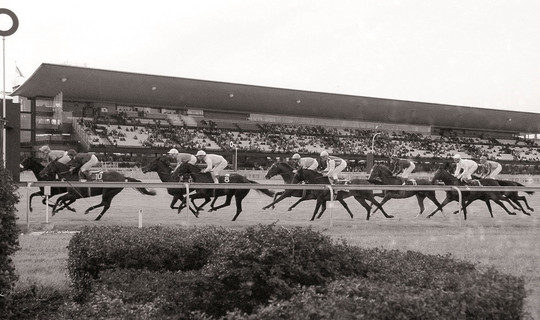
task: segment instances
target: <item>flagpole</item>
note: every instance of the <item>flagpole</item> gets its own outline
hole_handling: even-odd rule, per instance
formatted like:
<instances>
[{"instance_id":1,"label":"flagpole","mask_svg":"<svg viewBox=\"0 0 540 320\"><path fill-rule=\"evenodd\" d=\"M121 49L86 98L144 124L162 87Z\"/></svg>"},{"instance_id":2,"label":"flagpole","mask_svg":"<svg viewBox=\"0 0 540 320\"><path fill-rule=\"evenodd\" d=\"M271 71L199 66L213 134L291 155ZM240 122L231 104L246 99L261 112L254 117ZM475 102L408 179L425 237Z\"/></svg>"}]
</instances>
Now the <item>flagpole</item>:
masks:
<instances>
[{"instance_id":1,"label":"flagpole","mask_svg":"<svg viewBox=\"0 0 540 320\"><path fill-rule=\"evenodd\" d=\"M5 126L6 112L6 98L5 77L5 38L4 36L2 37L3 43L3 101L2 118L0 121L1 125L0 123L2 134L2 164L5 169L6 165L6 130Z\"/></svg>"}]
</instances>

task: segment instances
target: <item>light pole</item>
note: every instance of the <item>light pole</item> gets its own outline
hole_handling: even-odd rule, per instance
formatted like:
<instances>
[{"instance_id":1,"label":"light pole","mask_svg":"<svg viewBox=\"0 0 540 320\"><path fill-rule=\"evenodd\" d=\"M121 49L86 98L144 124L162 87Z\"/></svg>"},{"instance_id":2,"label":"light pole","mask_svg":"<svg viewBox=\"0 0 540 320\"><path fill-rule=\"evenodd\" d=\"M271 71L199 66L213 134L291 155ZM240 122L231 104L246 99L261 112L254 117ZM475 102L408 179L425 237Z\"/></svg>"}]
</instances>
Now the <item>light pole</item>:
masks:
<instances>
[{"instance_id":1,"label":"light pole","mask_svg":"<svg viewBox=\"0 0 540 320\"><path fill-rule=\"evenodd\" d=\"M234 148L235 149L234 164L234 171L237 171L237 160L238 162L237 154L238 148L235 143L234 144L231 140L230 144L231 148Z\"/></svg>"},{"instance_id":2,"label":"light pole","mask_svg":"<svg viewBox=\"0 0 540 320\"><path fill-rule=\"evenodd\" d=\"M382 133L378 132L376 133L375 134L372 139L371 150L371 151L374 155L374 147L375 139L377 136L378 135Z\"/></svg>"}]
</instances>

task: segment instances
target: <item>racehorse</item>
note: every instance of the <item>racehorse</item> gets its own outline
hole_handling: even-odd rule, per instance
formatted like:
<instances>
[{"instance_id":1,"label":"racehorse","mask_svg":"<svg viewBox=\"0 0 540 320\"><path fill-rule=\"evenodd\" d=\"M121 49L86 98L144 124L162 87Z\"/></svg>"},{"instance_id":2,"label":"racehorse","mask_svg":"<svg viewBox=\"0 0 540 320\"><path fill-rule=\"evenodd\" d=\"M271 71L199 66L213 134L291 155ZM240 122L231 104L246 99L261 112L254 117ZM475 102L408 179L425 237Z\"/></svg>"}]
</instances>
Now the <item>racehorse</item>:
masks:
<instances>
[{"instance_id":1,"label":"racehorse","mask_svg":"<svg viewBox=\"0 0 540 320\"><path fill-rule=\"evenodd\" d=\"M530 207L525 196L520 196L518 191L502 191L503 196L504 196L503 200L505 200L515 209L521 210L524 214L529 215L525 210L519 201L523 201L528 210L533 211L535 210ZM515 186L519 186L523 187L524 185L518 182L509 180L505 180L495 179L500 186L509 186L513 187ZM526 194L533 195L534 191L525 191ZM472 178L478 180L482 178L472 175Z\"/></svg>"},{"instance_id":2,"label":"racehorse","mask_svg":"<svg viewBox=\"0 0 540 320\"><path fill-rule=\"evenodd\" d=\"M432 185L431 181L424 179L416 179L415 181L407 180L394 176L389 168L382 164L376 164L372 167L368 181L374 184L383 185ZM424 200L427 196L438 208L442 213L442 207L438 200L437 200L435 191L423 190L385 190L383 199L380 204L383 205L392 198L399 199L403 199L416 196L420 208L420 212L416 215L417 217L425 211Z\"/></svg>"},{"instance_id":3,"label":"racehorse","mask_svg":"<svg viewBox=\"0 0 540 320\"><path fill-rule=\"evenodd\" d=\"M516 213L509 211L504 205L501 200L503 200L503 194L498 191L462 191L462 200L461 204L463 211L465 221L467 218L467 211L466 209L468 205L476 200L481 200L485 202L491 216L493 219L493 215L491 205L489 201L492 200L500 206L510 215L516 215ZM461 186L469 186L444 169L439 167L431 181L435 183L438 181L442 182L446 185ZM448 203L452 201L459 201L458 195L457 191L447 191L445 199L441 205L443 207ZM479 181L482 186L500 186L495 179L480 179ZM439 209L437 209L427 217L430 217L436 213Z\"/></svg>"},{"instance_id":4,"label":"racehorse","mask_svg":"<svg viewBox=\"0 0 540 320\"><path fill-rule=\"evenodd\" d=\"M274 201L261 209L265 210L271 207L274 209L275 205L284 199L288 197L300 197L300 199L287 209L290 211L295 207L302 201L316 199L316 197L311 191L313 190L298 190L288 189L284 191L277 192L274 197ZM293 182L294 174L294 169L291 165L284 161L280 161L274 163L270 168L265 176L266 179L270 179L277 175L281 175L283 179L286 184L290 184Z\"/></svg>"},{"instance_id":5,"label":"racehorse","mask_svg":"<svg viewBox=\"0 0 540 320\"><path fill-rule=\"evenodd\" d=\"M78 199L102 195L102 201L97 205L89 207L84 214L88 214L92 210L96 208L103 207L103 209L99 215L95 218L96 221L100 219L109 208L114 197L124 189L122 188L93 188L81 187L77 188L71 187L66 194L58 198L53 208L53 215L61 209L57 209L59 204L69 205ZM47 165L40 173L41 178L42 177L56 174L67 181L78 181L78 175L76 172L70 173L70 169L69 165L71 161L67 164L63 164L55 160ZM104 171L100 173L101 179L98 181L109 182L140 182L142 181L129 177L127 177L120 173L115 171ZM157 193L153 190L148 190L145 188L135 188L136 190L145 195L149 195L153 196Z\"/></svg>"},{"instance_id":6,"label":"racehorse","mask_svg":"<svg viewBox=\"0 0 540 320\"><path fill-rule=\"evenodd\" d=\"M164 156L155 159L151 161L145 166L141 169L143 173L156 172L162 182L179 182L179 180L172 179L172 170L169 164L169 159ZM170 209L178 209L180 208L175 206L179 199L184 197L186 193L186 188L167 188L168 194L172 195L173 198L170 204Z\"/></svg>"},{"instance_id":7,"label":"racehorse","mask_svg":"<svg viewBox=\"0 0 540 320\"><path fill-rule=\"evenodd\" d=\"M40 159L29 156L24 159L20 164L21 171L25 171L28 170L32 171L38 181L53 181L57 180L55 175L48 175L41 177L39 173L45 168L41 163ZM46 203L46 200L44 187L39 187L40 191L32 193L29 197L29 210L31 213L33 209L31 205L33 197L38 196L43 197L42 204L52 206L50 207L54 206ZM67 188L63 187L51 187L49 197L56 196L54 195L62 194L67 192ZM67 206L67 209L76 212L73 208Z\"/></svg>"},{"instance_id":8,"label":"racehorse","mask_svg":"<svg viewBox=\"0 0 540 320\"><path fill-rule=\"evenodd\" d=\"M231 189L226 187L227 183L238 183L259 184L256 182L248 179L240 174L233 173L231 174L227 174L218 178L219 182L216 186L216 189L196 189L196 193L189 198L195 199L204 198L205 201L199 208L203 207L206 203L210 202L211 197L218 197L224 195L227 197L223 204L216 207L212 205L210 211L214 211L230 205L233 196L235 197L236 207L236 212L232 220L234 222L242 211L242 200L246 197L250 190L251 189ZM189 163L182 163L173 174L173 178L176 176L181 176L185 174L189 174L195 183L215 183L210 172L201 173L201 169L196 166ZM265 189L255 189L258 191L270 197L275 196L272 191ZM185 197L182 203L185 204Z\"/></svg>"},{"instance_id":9,"label":"racehorse","mask_svg":"<svg viewBox=\"0 0 540 320\"><path fill-rule=\"evenodd\" d=\"M374 205L383 212L386 218L393 218L393 216L387 214L379 203L375 198L372 190L356 190L344 191L340 190L337 194L336 200L340 202L353 219L353 214L349 209L347 204L345 203L344 199L352 196L366 209L367 213L366 220L369 220L370 216L371 206L364 200L369 200ZM294 177L293 183L299 183L300 181L304 181L308 184L324 184L329 185L331 184L329 178L316 171L308 169L298 169ZM311 221L313 221L320 207L323 206L317 218L320 218L326 209L326 203L330 198L330 190L312 190L312 192L317 198L317 203ZM352 179L349 185L369 185L369 181L358 179Z\"/></svg>"}]
</instances>

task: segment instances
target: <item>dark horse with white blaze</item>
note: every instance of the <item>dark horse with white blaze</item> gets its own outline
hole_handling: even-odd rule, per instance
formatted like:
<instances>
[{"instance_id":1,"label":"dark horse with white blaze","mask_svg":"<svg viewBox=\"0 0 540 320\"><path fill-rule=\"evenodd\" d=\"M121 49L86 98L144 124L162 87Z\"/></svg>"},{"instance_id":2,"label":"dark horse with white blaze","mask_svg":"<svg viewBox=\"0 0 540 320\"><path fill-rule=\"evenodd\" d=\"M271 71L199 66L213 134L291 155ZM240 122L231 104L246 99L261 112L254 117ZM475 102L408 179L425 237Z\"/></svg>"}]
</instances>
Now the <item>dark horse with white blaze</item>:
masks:
<instances>
[{"instance_id":1,"label":"dark horse with white blaze","mask_svg":"<svg viewBox=\"0 0 540 320\"><path fill-rule=\"evenodd\" d=\"M95 220L99 220L110 207L113 198L124 189L122 188L76 187L78 188L70 187L65 195L59 197L54 205L52 215L59 211L58 205L68 205L74 202L78 199L102 195L102 200L100 204L88 208L85 212L86 215L92 210L96 208L103 207L101 213L97 216ZM49 163L40 173L42 177L56 174L68 181L78 181L78 175L76 171L72 173L69 165L63 164L56 160ZM140 182L142 181L129 177L127 177L120 173L115 171L101 171L99 181L108 182ZM134 188L142 194L154 196L157 192L144 188ZM75 167L80 169L80 163L76 163Z\"/></svg>"},{"instance_id":2,"label":"dark horse with white blaze","mask_svg":"<svg viewBox=\"0 0 540 320\"><path fill-rule=\"evenodd\" d=\"M379 203L375 198L372 190L351 190L347 191L341 190L337 192L336 200L342 204L352 218L353 218L353 214L349 209L347 204L345 203L344 199L352 196L367 210L366 220L369 220L370 216L371 206L365 201L368 200L380 210L384 214L386 218L393 218L393 216L387 214ZM306 182L306 184L322 184L329 185L331 184L329 178L316 171L308 169L298 169L294 177L293 183L298 183L302 181ZM326 209L326 202L330 200L330 190L310 190L317 198L317 202L311 221L314 220L320 207L323 206L317 218L320 218ZM358 179L352 179L348 185L370 185L369 181Z\"/></svg>"},{"instance_id":3,"label":"dark horse with white blaze","mask_svg":"<svg viewBox=\"0 0 540 320\"><path fill-rule=\"evenodd\" d=\"M278 192L275 194L273 202L262 208L265 210L271 207L273 210L275 205L284 199L290 197L299 197L300 199L287 209L290 211L300 203L306 200L313 200L317 198L317 196L313 194L312 190L299 190L287 189L287 190ZM285 184L290 184L293 182L295 171L291 165L284 161L278 161L273 164L269 169L264 178L269 179L280 174Z\"/></svg>"},{"instance_id":4,"label":"dark horse with white blaze","mask_svg":"<svg viewBox=\"0 0 540 320\"><path fill-rule=\"evenodd\" d=\"M45 177L40 176L40 172L46 167L41 164L41 159L30 156L24 159L20 164L21 171L25 171L28 170L32 171L38 181L57 181L55 174L43 176ZM46 200L44 187L39 187L40 191L32 193L29 197L29 211L32 212L32 200L35 196L39 196L43 197L42 204L52 206L50 207L54 206L46 203ZM51 197L56 195L66 193L68 188L62 187L51 187L49 196ZM67 207L67 210L76 211L70 207Z\"/></svg>"},{"instance_id":5,"label":"dark horse with white blaze","mask_svg":"<svg viewBox=\"0 0 540 320\"><path fill-rule=\"evenodd\" d=\"M460 204L462 207L465 221L467 218L467 211L466 209L468 205L477 200L481 200L485 202L491 216L493 219L493 215L490 200L495 202L501 207L510 215L516 215L516 213L509 211L501 201L505 200L502 192L498 191L462 191L462 201ZM459 186L464 187L469 187L466 184L446 170L440 167L435 173L432 182L441 182L447 185ZM443 207L448 203L454 201L459 201L459 195L457 191L447 191L445 199L441 205ZM482 186L501 186L495 179L480 179L479 181ZM431 216L440 209L437 209L428 216Z\"/></svg>"},{"instance_id":6,"label":"dark horse with white blaze","mask_svg":"<svg viewBox=\"0 0 540 320\"><path fill-rule=\"evenodd\" d=\"M377 185L432 185L431 181L425 179L405 180L402 178L394 176L389 168L382 164L376 164L372 167L368 181ZM384 196L381 205L383 205L391 199L403 199L416 196L420 209L420 211L417 216L421 215L425 211L424 200L426 197L432 201L442 213L442 207L438 200L437 200L435 191L431 190L386 190L383 192Z\"/></svg>"},{"instance_id":7,"label":"dark horse with white blaze","mask_svg":"<svg viewBox=\"0 0 540 320\"><path fill-rule=\"evenodd\" d=\"M234 195L236 203L236 212L232 220L234 222L242 211L242 200L246 197L250 190L251 189L234 189L226 186L229 183L235 183L258 184L257 182L248 179L244 176L234 173L219 176L219 183L215 184L212 177L211 172L201 173L201 169L194 165L187 163L182 163L173 173L173 177L177 176L181 176L185 174L189 174L195 183L210 183L215 185L216 189L195 189L196 193L189 198L196 199L204 198L205 202L200 206L196 208L197 212L207 203L210 202L212 197L226 196L226 200L223 204L216 207L212 206L209 211L215 211L221 208L229 206ZM274 194L272 191L265 189L254 189L272 198ZM185 197L182 203L185 204Z\"/></svg>"}]
</instances>

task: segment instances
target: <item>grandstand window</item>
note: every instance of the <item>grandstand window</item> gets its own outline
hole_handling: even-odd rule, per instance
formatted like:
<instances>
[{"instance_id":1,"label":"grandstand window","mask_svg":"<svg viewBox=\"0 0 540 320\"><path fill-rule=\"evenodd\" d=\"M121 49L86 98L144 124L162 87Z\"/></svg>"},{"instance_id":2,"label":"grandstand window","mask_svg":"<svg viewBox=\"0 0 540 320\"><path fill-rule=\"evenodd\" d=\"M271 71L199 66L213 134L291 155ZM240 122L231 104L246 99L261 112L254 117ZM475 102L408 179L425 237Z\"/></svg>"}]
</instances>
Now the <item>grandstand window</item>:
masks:
<instances>
[{"instance_id":1,"label":"grandstand window","mask_svg":"<svg viewBox=\"0 0 540 320\"><path fill-rule=\"evenodd\" d=\"M22 97L20 97L20 111L23 112L30 112L31 110L31 102L29 99Z\"/></svg>"},{"instance_id":2,"label":"grandstand window","mask_svg":"<svg viewBox=\"0 0 540 320\"><path fill-rule=\"evenodd\" d=\"M43 107L52 108L53 106L53 100L51 99L36 99L36 106L39 107Z\"/></svg>"},{"instance_id":3,"label":"grandstand window","mask_svg":"<svg viewBox=\"0 0 540 320\"><path fill-rule=\"evenodd\" d=\"M20 133L20 143L23 144L31 143L31 139L32 133L31 131L23 130L21 130Z\"/></svg>"},{"instance_id":4,"label":"grandstand window","mask_svg":"<svg viewBox=\"0 0 540 320\"><path fill-rule=\"evenodd\" d=\"M20 126L21 124L21 129L31 129L31 114L27 113L21 113L20 116L20 121L21 119Z\"/></svg>"}]
</instances>

